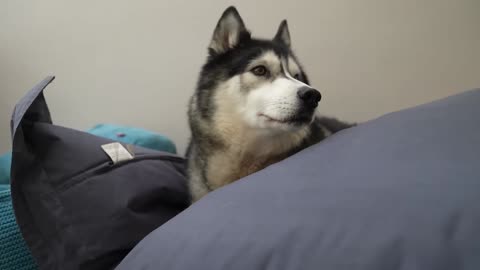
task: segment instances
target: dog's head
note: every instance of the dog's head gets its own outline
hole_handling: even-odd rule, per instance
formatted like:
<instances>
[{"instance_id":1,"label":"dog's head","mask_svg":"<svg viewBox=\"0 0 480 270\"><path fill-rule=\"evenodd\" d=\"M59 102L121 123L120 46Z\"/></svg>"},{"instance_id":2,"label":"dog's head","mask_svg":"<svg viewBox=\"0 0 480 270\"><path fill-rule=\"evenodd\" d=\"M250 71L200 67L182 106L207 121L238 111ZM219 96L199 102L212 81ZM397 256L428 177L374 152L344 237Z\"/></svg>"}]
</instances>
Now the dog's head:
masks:
<instances>
[{"instance_id":1,"label":"dog's head","mask_svg":"<svg viewBox=\"0 0 480 270\"><path fill-rule=\"evenodd\" d=\"M269 131L293 131L310 124L313 120L315 110L321 98L320 92L309 86L307 77L296 57L291 50L291 42L287 22L282 21L274 38L270 40L256 39L252 38L237 10L232 6L224 11L215 29L209 48L209 56L200 76L197 94L198 110L207 115L213 113L221 113L233 119L239 119L250 127L263 129Z\"/></svg>"}]
</instances>

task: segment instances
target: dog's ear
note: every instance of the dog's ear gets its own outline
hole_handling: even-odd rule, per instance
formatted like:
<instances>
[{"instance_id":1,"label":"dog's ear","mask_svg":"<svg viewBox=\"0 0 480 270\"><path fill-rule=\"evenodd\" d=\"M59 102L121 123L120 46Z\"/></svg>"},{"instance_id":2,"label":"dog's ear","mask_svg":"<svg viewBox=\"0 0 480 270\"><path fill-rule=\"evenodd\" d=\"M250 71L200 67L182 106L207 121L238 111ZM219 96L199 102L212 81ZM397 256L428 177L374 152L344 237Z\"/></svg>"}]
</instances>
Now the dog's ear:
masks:
<instances>
[{"instance_id":1,"label":"dog's ear","mask_svg":"<svg viewBox=\"0 0 480 270\"><path fill-rule=\"evenodd\" d=\"M280 42L284 44L288 47L291 47L291 40L287 22L288 21L284 20L280 23L280 25L274 38L274 40Z\"/></svg>"},{"instance_id":2,"label":"dog's ear","mask_svg":"<svg viewBox=\"0 0 480 270\"><path fill-rule=\"evenodd\" d=\"M250 39L250 33L246 28L241 17L235 7L231 6L225 10L222 15L216 26L211 42L209 46L209 50L210 54L215 55L223 53L233 48L243 41Z\"/></svg>"}]
</instances>

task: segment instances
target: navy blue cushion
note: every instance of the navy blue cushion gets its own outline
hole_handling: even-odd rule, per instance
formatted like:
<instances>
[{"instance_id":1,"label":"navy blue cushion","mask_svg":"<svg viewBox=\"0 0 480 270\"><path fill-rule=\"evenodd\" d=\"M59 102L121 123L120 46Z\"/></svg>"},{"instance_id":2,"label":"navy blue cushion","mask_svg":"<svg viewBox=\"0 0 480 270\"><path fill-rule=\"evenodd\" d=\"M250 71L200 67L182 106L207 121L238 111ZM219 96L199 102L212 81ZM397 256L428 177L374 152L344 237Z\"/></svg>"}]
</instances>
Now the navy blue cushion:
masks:
<instances>
[{"instance_id":1,"label":"navy blue cushion","mask_svg":"<svg viewBox=\"0 0 480 270\"><path fill-rule=\"evenodd\" d=\"M138 244L119 266L119 270L142 269L188 270L193 269L217 270L314 269L425 270L480 269L480 90L474 90L439 101L388 115L344 131L283 161L212 193L156 230Z\"/></svg>"},{"instance_id":2,"label":"navy blue cushion","mask_svg":"<svg viewBox=\"0 0 480 270\"><path fill-rule=\"evenodd\" d=\"M132 159L117 162L102 150L103 145L113 143L110 139L99 137L83 132L52 124L50 114L42 91L55 78L47 77L24 96L15 107L11 123L13 138L13 150L11 176L11 191L15 216L19 226L15 232L20 230L39 268L51 270L101 270L114 268L135 245L150 232L180 212L188 206L188 193L185 181L183 158L169 153L125 145L125 151L133 155ZM18 235L14 244L24 244L17 251L25 248L24 243L20 241Z\"/></svg>"}]
</instances>

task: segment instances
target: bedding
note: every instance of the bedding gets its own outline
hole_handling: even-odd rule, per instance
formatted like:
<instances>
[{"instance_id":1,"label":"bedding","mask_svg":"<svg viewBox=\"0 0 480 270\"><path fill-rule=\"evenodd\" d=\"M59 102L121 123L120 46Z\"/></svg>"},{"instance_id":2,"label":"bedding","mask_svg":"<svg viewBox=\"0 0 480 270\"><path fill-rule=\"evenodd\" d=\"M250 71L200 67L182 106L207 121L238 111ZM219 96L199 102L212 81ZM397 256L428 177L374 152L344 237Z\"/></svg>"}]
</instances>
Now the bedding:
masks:
<instances>
[{"instance_id":1,"label":"bedding","mask_svg":"<svg viewBox=\"0 0 480 270\"><path fill-rule=\"evenodd\" d=\"M12 161L12 193L14 210L20 230L40 269L164 269L177 270L198 269L213 270L316 269L423 270L480 269L480 89L469 91L438 101L386 115L343 131L276 164L213 192L188 208L188 197L185 181L185 161L177 155L115 143L115 149L123 151L122 161L110 151L111 140L53 124L42 91L54 79L50 76L40 83L19 102L12 117L13 152Z\"/></svg>"},{"instance_id":2,"label":"bedding","mask_svg":"<svg viewBox=\"0 0 480 270\"><path fill-rule=\"evenodd\" d=\"M185 182L184 159L174 154L123 144L104 138L53 124L42 92L54 78L49 76L32 89L15 107L11 122L13 143L11 177L11 190L14 211L19 228L39 268L51 270L102 269L113 269L131 249L147 234L186 208L189 200Z\"/></svg>"}]
</instances>

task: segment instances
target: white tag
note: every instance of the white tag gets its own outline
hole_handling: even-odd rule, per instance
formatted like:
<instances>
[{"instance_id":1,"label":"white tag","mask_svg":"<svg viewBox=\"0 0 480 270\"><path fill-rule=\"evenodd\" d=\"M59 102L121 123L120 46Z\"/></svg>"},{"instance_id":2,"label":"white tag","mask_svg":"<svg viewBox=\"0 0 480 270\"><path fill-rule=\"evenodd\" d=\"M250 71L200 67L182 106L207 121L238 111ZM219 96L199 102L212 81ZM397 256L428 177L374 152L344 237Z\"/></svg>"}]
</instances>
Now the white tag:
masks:
<instances>
[{"instance_id":1,"label":"white tag","mask_svg":"<svg viewBox=\"0 0 480 270\"><path fill-rule=\"evenodd\" d=\"M134 156L121 144L117 142L113 142L115 143L104 144L106 145L101 145L102 148L106 154L110 157L114 164L124 161L130 160L134 158Z\"/></svg>"}]
</instances>

